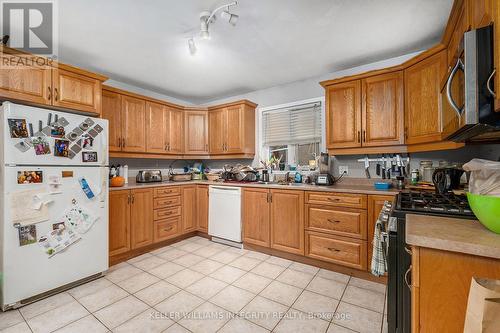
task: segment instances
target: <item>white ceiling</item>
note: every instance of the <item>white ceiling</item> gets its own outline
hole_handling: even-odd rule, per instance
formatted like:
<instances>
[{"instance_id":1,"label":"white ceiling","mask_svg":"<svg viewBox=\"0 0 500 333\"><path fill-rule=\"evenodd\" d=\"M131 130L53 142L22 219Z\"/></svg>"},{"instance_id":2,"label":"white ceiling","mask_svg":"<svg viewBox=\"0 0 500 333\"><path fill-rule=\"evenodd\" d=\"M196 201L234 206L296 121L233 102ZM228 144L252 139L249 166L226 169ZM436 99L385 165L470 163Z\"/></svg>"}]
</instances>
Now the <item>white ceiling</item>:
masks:
<instances>
[{"instance_id":1,"label":"white ceiling","mask_svg":"<svg viewBox=\"0 0 500 333\"><path fill-rule=\"evenodd\" d=\"M197 41L198 51L194 57L189 54L186 40L192 30L199 28L199 12L209 10L227 2L217 0L59 0L59 56L62 61L105 74L116 80L188 101L195 104L313 77L430 47L440 39L452 5L453 0L238 0L239 4L232 10L241 16L235 28L219 19L210 27L211 41Z\"/></svg>"}]
</instances>

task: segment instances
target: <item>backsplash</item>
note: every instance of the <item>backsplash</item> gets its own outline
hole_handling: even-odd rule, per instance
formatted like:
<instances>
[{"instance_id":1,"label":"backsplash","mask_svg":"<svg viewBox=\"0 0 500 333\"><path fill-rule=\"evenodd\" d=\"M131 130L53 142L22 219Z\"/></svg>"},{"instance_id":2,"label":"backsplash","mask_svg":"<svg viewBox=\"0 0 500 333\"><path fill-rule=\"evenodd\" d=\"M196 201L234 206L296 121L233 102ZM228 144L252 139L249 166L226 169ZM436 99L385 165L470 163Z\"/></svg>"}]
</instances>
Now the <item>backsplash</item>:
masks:
<instances>
[{"instance_id":1,"label":"backsplash","mask_svg":"<svg viewBox=\"0 0 500 333\"><path fill-rule=\"evenodd\" d=\"M470 145L460 149L445 151L414 153L410 154L410 168L418 168L419 164L421 160L429 160L433 161L435 166L442 160L453 162L465 163L474 158L482 158L492 160L500 160L500 144L494 144L492 145ZM192 165L196 161L192 160L173 160L139 159L111 158L110 164L129 165L129 177L133 177L137 174L138 170L149 169L160 169L165 175L171 164L176 172L181 172L184 166ZM333 172L335 176L339 176L338 168L340 165L349 167L349 172L348 177L361 178L365 177L364 165L356 160L366 157L364 155L351 155L347 156L332 156L331 160L333 163ZM206 160L202 161L205 167L217 170L222 169L225 164L233 165L238 164L256 164L255 160L247 159L237 159L233 160ZM375 173L375 163L370 164L370 173L373 178L377 177ZM381 155L369 155L369 157L375 158Z\"/></svg>"}]
</instances>

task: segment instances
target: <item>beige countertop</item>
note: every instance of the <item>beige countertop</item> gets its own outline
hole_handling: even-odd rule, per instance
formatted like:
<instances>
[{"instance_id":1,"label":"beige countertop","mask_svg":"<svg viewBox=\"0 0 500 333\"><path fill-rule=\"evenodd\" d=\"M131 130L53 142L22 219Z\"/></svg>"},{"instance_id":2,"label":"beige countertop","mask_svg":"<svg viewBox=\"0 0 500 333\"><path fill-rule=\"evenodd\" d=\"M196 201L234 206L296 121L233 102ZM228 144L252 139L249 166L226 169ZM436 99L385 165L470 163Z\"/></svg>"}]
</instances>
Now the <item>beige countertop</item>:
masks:
<instances>
[{"instance_id":1,"label":"beige countertop","mask_svg":"<svg viewBox=\"0 0 500 333\"><path fill-rule=\"evenodd\" d=\"M406 241L409 245L462 253L500 259L500 235L492 232L487 229L477 220L470 220L455 218L408 214L406 217Z\"/></svg>"},{"instance_id":2,"label":"beige countertop","mask_svg":"<svg viewBox=\"0 0 500 333\"><path fill-rule=\"evenodd\" d=\"M153 183L136 183L135 180L130 179L128 184L122 187L110 187L110 191L124 190L140 188L171 186L194 184L228 186L263 188L299 190L311 191L330 192L354 193L361 194L388 195L396 195L399 191L399 190L392 188L388 190L376 190L372 184L361 183L357 181L346 179L343 180L337 184L330 186L321 186L308 184L288 185L253 183L228 183L203 180L195 180L178 182L168 181Z\"/></svg>"}]
</instances>

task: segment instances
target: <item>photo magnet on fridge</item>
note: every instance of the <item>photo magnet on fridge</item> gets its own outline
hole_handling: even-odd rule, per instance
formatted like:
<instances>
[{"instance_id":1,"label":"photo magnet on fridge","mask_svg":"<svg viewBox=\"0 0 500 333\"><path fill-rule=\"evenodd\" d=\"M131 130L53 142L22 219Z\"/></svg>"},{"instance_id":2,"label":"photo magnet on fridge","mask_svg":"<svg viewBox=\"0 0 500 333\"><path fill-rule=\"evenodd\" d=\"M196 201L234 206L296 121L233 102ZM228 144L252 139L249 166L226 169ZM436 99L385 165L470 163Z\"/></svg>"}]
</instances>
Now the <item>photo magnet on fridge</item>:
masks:
<instances>
[{"instance_id":1,"label":"photo magnet on fridge","mask_svg":"<svg viewBox=\"0 0 500 333\"><path fill-rule=\"evenodd\" d=\"M51 126L51 131L50 135L53 137L58 138L63 138L65 135L65 131L64 127L59 125L60 124L55 124Z\"/></svg>"},{"instance_id":2,"label":"photo magnet on fridge","mask_svg":"<svg viewBox=\"0 0 500 333\"><path fill-rule=\"evenodd\" d=\"M8 123L10 130L10 134L11 138L26 138L28 137L28 133L27 124L25 119L8 119Z\"/></svg>"},{"instance_id":3,"label":"photo magnet on fridge","mask_svg":"<svg viewBox=\"0 0 500 333\"><path fill-rule=\"evenodd\" d=\"M89 134L87 133L82 135L83 142L82 143L82 147L85 149L91 149L93 148L94 138Z\"/></svg>"},{"instance_id":4,"label":"photo magnet on fridge","mask_svg":"<svg viewBox=\"0 0 500 333\"><path fill-rule=\"evenodd\" d=\"M83 149L78 145L75 144L71 146L70 150L76 154L80 152Z\"/></svg>"},{"instance_id":5,"label":"photo magnet on fridge","mask_svg":"<svg viewBox=\"0 0 500 333\"><path fill-rule=\"evenodd\" d=\"M88 151L83 151L82 154L82 162L98 162L97 153L98 152Z\"/></svg>"},{"instance_id":6,"label":"photo magnet on fridge","mask_svg":"<svg viewBox=\"0 0 500 333\"><path fill-rule=\"evenodd\" d=\"M49 144L46 138L41 136L32 139L32 141L36 155L41 155L50 154L50 149Z\"/></svg>"},{"instance_id":7,"label":"photo magnet on fridge","mask_svg":"<svg viewBox=\"0 0 500 333\"><path fill-rule=\"evenodd\" d=\"M36 225L29 225L25 226L21 226L18 228L19 238L19 246L23 246L35 243L37 242L37 240Z\"/></svg>"},{"instance_id":8,"label":"photo magnet on fridge","mask_svg":"<svg viewBox=\"0 0 500 333\"><path fill-rule=\"evenodd\" d=\"M54 150L54 154L55 156L64 157L68 157L69 146L69 142L68 140L64 140L56 139L55 142Z\"/></svg>"},{"instance_id":9,"label":"photo magnet on fridge","mask_svg":"<svg viewBox=\"0 0 500 333\"><path fill-rule=\"evenodd\" d=\"M17 174L17 183L20 184L36 184L43 183L43 172L41 171L18 171Z\"/></svg>"}]
</instances>

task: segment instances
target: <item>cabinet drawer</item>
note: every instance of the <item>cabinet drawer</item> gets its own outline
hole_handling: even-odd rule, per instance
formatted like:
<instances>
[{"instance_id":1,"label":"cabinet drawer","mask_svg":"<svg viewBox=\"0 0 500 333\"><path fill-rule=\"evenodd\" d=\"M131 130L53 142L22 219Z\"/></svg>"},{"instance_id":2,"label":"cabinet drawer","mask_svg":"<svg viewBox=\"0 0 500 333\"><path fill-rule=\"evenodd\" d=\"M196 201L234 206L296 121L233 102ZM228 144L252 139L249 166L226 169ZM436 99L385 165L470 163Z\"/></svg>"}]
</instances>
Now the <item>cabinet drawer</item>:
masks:
<instances>
[{"instance_id":1,"label":"cabinet drawer","mask_svg":"<svg viewBox=\"0 0 500 333\"><path fill-rule=\"evenodd\" d=\"M170 197L165 197L155 198L154 201L154 209L164 208L169 207L176 206L180 206L181 204L181 197L179 196L174 196Z\"/></svg>"},{"instance_id":2,"label":"cabinet drawer","mask_svg":"<svg viewBox=\"0 0 500 333\"><path fill-rule=\"evenodd\" d=\"M306 192L306 203L315 204L320 204L335 205L344 207L366 209L367 205L367 196L362 194L336 193L312 192Z\"/></svg>"},{"instance_id":3,"label":"cabinet drawer","mask_svg":"<svg viewBox=\"0 0 500 333\"><path fill-rule=\"evenodd\" d=\"M159 220L167 218L181 215L181 209L180 205L175 207L168 208L162 209L158 209L154 210L154 221Z\"/></svg>"},{"instance_id":4,"label":"cabinet drawer","mask_svg":"<svg viewBox=\"0 0 500 333\"><path fill-rule=\"evenodd\" d=\"M325 261L362 270L366 269L367 265L367 241L350 238L334 236L312 232L306 232L306 239L307 243L306 250L306 256Z\"/></svg>"},{"instance_id":5,"label":"cabinet drawer","mask_svg":"<svg viewBox=\"0 0 500 333\"><path fill-rule=\"evenodd\" d=\"M174 237L178 235L180 230L180 217L176 217L168 219L155 222L154 231L154 241L157 242L168 239Z\"/></svg>"},{"instance_id":6,"label":"cabinet drawer","mask_svg":"<svg viewBox=\"0 0 500 333\"><path fill-rule=\"evenodd\" d=\"M367 212L363 210L340 208L328 206L308 205L306 207L306 226L309 230L316 231L333 233L338 235L362 239L367 239Z\"/></svg>"},{"instance_id":7,"label":"cabinet drawer","mask_svg":"<svg viewBox=\"0 0 500 333\"><path fill-rule=\"evenodd\" d=\"M154 196L155 198L160 197L172 196L176 195L180 195L180 187L178 186L170 186L168 187L162 187L154 188Z\"/></svg>"}]
</instances>

